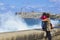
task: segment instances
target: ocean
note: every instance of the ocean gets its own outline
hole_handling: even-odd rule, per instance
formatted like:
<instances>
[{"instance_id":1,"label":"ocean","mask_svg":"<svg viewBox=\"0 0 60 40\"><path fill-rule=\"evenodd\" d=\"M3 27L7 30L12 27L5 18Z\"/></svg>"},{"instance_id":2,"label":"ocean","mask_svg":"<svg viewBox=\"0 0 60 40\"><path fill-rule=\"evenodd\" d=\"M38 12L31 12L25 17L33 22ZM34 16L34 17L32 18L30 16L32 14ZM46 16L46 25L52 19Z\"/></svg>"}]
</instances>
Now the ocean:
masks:
<instances>
[{"instance_id":1,"label":"ocean","mask_svg":"<svg viewBox=\"0 0 60 40\"><path fill-rule=\"evenodd\" d=\"M24 18L20 17L17 16L12 13L7 13L3 14L0 14L0 32L8 32L15 31L24 30L37 29L41 29L41 19L28 18ZM55 28L58 24L60 24L60 20L55 20L51 19L51 22Z\"/></svg>"}]
</instances>

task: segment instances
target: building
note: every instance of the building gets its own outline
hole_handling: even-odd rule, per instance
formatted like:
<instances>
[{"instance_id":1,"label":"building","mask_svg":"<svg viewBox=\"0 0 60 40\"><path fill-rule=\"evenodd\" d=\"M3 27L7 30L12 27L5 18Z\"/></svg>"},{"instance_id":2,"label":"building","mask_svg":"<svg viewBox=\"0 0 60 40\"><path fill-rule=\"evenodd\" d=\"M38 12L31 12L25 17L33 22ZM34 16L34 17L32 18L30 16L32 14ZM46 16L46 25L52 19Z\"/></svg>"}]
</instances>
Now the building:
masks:
<instances>
[{"instance_id":1,"label":"building","mask_svg":"<svg viewBox=\"0 0 60 40\"><path fill-rule=\"evenodd\" d=\"M34 19L39 18L40 18L43 13L44 12L21 12L17 13L18 16L24 18L36 18ZM53 19L60 19L60 14L54 14L50 13L50 18Z\"/></svg>"}]
</instances>

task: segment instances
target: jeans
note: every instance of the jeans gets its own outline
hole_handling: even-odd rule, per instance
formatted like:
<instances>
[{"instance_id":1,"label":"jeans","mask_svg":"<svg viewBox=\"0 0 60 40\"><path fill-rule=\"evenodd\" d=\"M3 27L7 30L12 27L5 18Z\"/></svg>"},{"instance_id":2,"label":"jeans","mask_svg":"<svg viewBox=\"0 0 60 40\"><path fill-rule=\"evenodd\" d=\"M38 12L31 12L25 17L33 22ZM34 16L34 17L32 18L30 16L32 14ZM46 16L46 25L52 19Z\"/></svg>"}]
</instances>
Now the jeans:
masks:
<instances>
[{"instance_id":1,"label":"jeans","mask_svg":"<svg viewBox=\"0 0 60 40\"><path fill-rule=\"evenodd\" d=\"M52 38L50 32L51 31L46 31L46 38L48 38L48 40L52 40Z\"/></svg>"}]
</instances>

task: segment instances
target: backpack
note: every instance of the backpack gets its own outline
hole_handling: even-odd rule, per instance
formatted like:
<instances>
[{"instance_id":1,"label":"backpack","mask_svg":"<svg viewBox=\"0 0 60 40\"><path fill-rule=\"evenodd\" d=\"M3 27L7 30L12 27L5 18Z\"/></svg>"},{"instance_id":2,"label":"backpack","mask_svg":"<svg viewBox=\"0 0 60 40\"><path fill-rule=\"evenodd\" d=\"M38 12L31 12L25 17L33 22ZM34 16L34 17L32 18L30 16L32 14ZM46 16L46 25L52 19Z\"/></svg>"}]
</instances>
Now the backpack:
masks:
<instances>
[{"instance_id":1,"label":"backpack","mask_svg":"<svg viewBox=\"0 0 60 40\"><path fill-rule=\"evenodd\" d=\"M47 30L47 21L42 21L42 30L45 31Z\"/></svg>"}]
</instances>

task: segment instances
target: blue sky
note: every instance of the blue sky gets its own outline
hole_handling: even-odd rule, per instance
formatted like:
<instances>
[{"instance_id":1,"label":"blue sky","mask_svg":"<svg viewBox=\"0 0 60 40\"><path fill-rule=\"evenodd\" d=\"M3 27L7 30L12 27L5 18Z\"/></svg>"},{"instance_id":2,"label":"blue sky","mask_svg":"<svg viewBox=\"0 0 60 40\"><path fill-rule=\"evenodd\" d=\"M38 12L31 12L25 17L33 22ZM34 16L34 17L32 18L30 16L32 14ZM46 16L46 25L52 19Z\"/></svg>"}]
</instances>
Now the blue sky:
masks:
<instances>
[{"instance_id":1,"label":"blue sky","mask_svg":"<svg viewBox=\"0 0 60 40\"><path fill-rule=\"evenodd\" d=\"M60 0L0 0L0 13L7 12L8 11L17 12L21 11L21 8L23 8L23 11L28 11L28 12L33 10L37 12L42 12L40 11L45 12L43 11L47 12L58 13L60 13Z\"/></svg>"}]
</instances>

